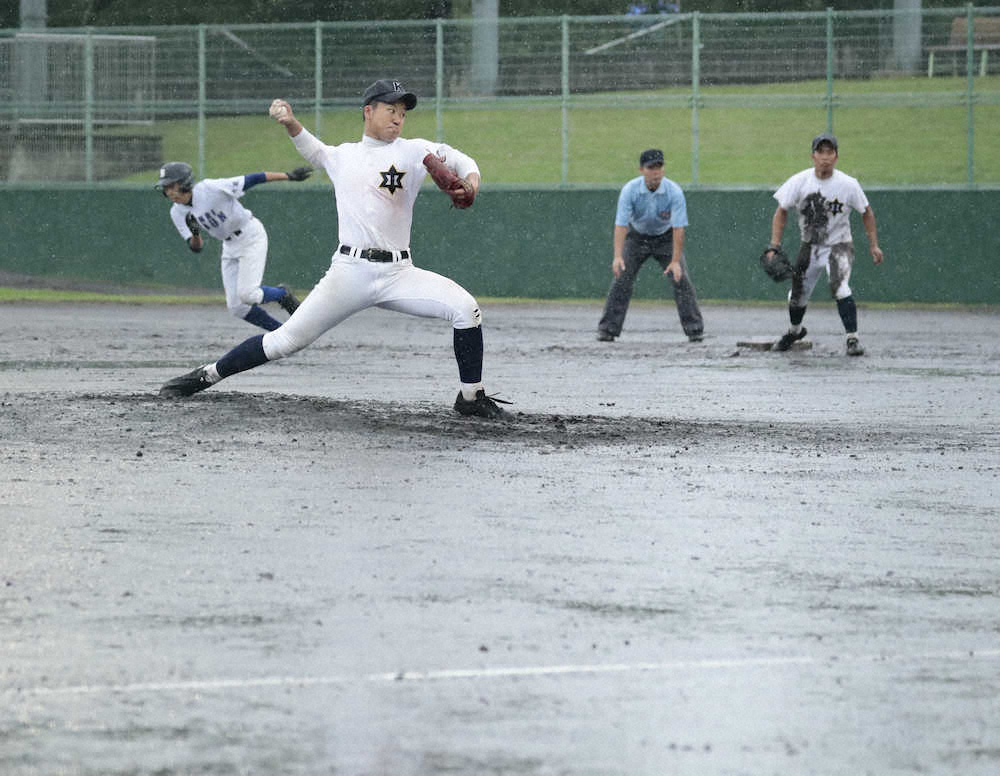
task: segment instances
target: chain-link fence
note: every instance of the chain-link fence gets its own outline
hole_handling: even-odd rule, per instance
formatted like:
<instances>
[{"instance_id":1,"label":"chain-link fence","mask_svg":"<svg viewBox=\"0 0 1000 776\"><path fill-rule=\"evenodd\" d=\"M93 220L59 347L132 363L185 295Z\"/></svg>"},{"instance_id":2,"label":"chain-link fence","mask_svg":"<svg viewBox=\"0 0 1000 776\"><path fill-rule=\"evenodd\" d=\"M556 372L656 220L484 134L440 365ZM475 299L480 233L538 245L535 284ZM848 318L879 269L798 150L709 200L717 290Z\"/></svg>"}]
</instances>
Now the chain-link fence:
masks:
<instances>
[{"instance_id":1,"label":"chain-link fence","mask_svg":"<svg viewBox=\"0 0 1000 776\"><path fill-rule=\"evenodd\" d=\"M113 185L153 170L166 158L189 157L202 176L234 173L221 168L262 124L238 128L233 120L261 121L274 96L286 97L313 131L335 130L336 143L360 134L359 94L376 77L399 77L421 97L421 136L450 139L466 149L468 136L481 139L479 152L496 155L498 171L490 179L516 184L576 185L619 179L619 166L601 164L617 142L633 157L638 145L670 145L676 178L693 183L749 183L783 177L766 173L767 166L788 157L783 132L805 144L812 130L848 128L860 153L889 134L948 159L946 165L883 173L869 183L1000 183L1000 151L995 140L1000 101L1000 8L953 9L775 14L675 14L610 17L549 17L393 22L123 28L0 32L0 181L100 181ZM756 167L740 163L742 144L760 159ZM925 139L918 127L948 130Z\"/></svg>"}]
</instances>

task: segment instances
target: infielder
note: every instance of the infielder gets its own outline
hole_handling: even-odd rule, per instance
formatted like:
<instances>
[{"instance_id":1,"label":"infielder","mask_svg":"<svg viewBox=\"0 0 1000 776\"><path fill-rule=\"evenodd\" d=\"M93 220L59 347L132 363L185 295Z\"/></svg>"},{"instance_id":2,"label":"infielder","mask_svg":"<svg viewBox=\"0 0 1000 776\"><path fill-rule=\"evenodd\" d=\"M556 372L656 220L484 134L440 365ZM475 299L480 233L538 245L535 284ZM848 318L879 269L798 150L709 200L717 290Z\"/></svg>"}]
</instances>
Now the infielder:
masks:
<instances>
[{"instance_id":1,"label":"infielder","mask_svg":"<svg viewBox=\"0 0 1000 776\"><path fill-rule=\"evenodd\" d=\"M635 278L647 259L654 258L672 282L676 306L683 330L691 342L703 340L704 324L684 257L685 231L688 224L685 196L680 186L664 176L664 157L661 149L647 149L639 155L639 170L641 174L624 185L620 192L614 221L612 270L614 276L598 328L597 340L610 342L620 335L633 292Z\"/></svg>"},{"instance_id":2,"label":"infielder","mask_svg":"<svg viewBox=\"0 0 1000 776\"><path fill-rule=\"evenodd\" d=\"M295 353L353 314L374 306L416 316L442 318L452 323L454 352L458 365L460 388L453 407L459 414L498 419L507 415L486 392L482 381L483 341L480 310L475 299L457 283L441 275L415 267L409 245L414 202L427 172L425 157L435 155L458 177L472 199L480 187L480 172L474 160L452 147L422 139L405 139L400 137L407 111L414 109L418 99L397 80L378 80L364 91L362 106L364 127L362 140L333 146L322 143L302 126L285 100L274 100L270 115L285 127L296 148L309 163L324 168L333 184L338 217L339 241L328 271L282 328L246 340L218 360L165 383L159 394L169 397L190 396L229 376Z\"/></svg>"},{"instance_id":3,"label":"infielder","mask_svg":"<svg viewBox=\"0 0 1000 776\"><path fill-rule=\"evenodd\" d=\"M807 330L802 324L808 302L821 274L825 270L846 334L846 354L859 357L865 352L858 335L857 310L849 284L852 266L855 255L850 224L850 210L860 211L874 264L881 264L884 257L879 245L874 213L858 181L835 168L838 158L838 143L835 136L824 132L812 140L813 166L793 175L773 195L778 204L773 216L770 242L765 257L779 251L789 209L798 209L801 243L788 298L790 327L774 346L777 351L788 351L794 342L806 336Z\"/></svg>"},{"instance_id":4,"label":"infielder","mask_svg":"<svg viewBox=\"0 0 1000 776\"><path fill-rule=\"evenodd\" d=\"M239 200L253 186L272 181L303 181L312 171L305 166L290 172L261 172L228 178L205 179L195 184L191 166L184 162L170 162L161 167L159 180L154 186L173 203L169 213L177 230L193 252L199 253L204 245L202 230L222 241L221 270L228 311L234 316L269 331L279 328L281 324L258 305L275 301L291 315L300 303L284 285L274 287L261 284L267 256L268 237L263 225Z\"/></svg>"}]
</instances>

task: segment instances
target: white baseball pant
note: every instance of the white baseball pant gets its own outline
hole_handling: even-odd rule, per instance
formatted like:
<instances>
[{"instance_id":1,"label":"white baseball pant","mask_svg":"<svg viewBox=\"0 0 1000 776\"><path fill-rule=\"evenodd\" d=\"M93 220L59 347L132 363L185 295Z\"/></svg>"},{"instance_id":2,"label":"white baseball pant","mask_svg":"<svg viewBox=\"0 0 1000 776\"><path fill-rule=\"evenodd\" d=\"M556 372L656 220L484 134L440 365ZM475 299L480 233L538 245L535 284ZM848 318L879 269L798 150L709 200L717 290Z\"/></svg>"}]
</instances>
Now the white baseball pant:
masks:
<instances>
[{"instance_id":1,"label":"white baseball pant","mask_svg":"<svg viewBox=\"0 0 1000 776\"><path fill-rule=\"evenodd\" d=\"M831 245L811 245L809 262L802 280L801 288L793 281L789 294L789 305L795 307L806 307L822 272L826 270L828 276L831 293L834 299L844 299L852 294L849 283L854 257L853 243L847 242Z\"/></svg>"},{"instance_id":2,"label":"white baseball pant","mask_svg":"<svg viewBox=\"0 0 1000 776\"><path fill-rule=\"evenodd\" d=\"M227 308L232 315L241 319L245 317L251 306L262 302L264 293L261 287L268 251L268 236L262 223L255 216L240 230L241 234L224 241L221 259L221 271L225 293Z\"/></svg>"},{"instance_id":3,"label":"white baseball pant","mask_svg":"<svg viewBox=\"0 0 1000 776\"><path fill-rule=\"evenodd\" d=\"M279 328L264 335L262 345L267 359L273 360L287 356L309 345L322 334L356 313L371 307L379 307L421 317L433 317L448 320L456 330L473 328L481 324L481 314L476 300L455 281L433 272L415 267L409 258L391 262L376 262L340 253L339 246L329 269L301 304L292 317Z\"/></svg>"}]
</instances>

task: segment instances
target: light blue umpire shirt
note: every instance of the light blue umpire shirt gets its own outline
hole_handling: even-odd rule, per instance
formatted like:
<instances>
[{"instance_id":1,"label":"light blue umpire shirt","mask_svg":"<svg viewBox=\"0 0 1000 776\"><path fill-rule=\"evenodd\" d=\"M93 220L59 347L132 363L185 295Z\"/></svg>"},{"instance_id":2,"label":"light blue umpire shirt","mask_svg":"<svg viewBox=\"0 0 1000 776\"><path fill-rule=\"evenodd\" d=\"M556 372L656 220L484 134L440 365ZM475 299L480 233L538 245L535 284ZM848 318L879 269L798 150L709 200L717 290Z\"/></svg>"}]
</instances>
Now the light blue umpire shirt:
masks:
<instances>
[{"instance_id":1,"label":"light blue umpire shirt","mask_svg":"<svg viewBox=\"0 0 1000 776\"><path fill-rule=\"evenodd\" d=\"M624 185L619 196L615 222L617 226L630 226L643 235L654 236L661 235L673 227L688 227L685 197L680 186L665 176L656 191L651 192L647 187L643 176L638 176Z\"/></svg>"}]
</instances>

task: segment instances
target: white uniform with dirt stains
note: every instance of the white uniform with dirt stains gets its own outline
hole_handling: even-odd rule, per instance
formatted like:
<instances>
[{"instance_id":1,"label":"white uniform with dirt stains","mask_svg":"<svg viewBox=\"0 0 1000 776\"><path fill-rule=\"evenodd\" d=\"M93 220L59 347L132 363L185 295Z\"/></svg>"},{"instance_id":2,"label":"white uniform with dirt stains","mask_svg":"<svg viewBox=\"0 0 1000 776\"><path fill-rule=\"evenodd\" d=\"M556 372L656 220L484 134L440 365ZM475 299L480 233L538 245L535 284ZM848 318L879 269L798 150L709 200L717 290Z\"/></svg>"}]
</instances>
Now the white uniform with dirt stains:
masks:
<instances>
[{"instance_id":1,"label":"white uniform with dirt stains","mask_svg":"<svg viewBox=\"0 0 1000 776\"><path fill-rule=\"evenodd\" d=\"M824 268L829 276L831 292L835 299L842 299L852 295L849 283L854 253L850 222L851 210L862 213L868 208L869 202L859 183L855 178L835 169L829 178L822 179L817 176L814 168L810 167L792 176L775 192L774 198L784 210L797 210L802 244L798 261L803 262L808 251L808 265L802 279L801 289L794 281L789 293L789 303L797 307L805 307Z\"/></svg>"}]
</instances>

